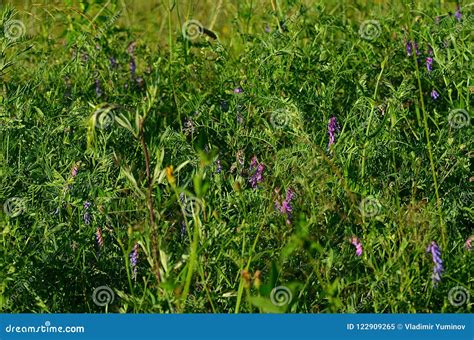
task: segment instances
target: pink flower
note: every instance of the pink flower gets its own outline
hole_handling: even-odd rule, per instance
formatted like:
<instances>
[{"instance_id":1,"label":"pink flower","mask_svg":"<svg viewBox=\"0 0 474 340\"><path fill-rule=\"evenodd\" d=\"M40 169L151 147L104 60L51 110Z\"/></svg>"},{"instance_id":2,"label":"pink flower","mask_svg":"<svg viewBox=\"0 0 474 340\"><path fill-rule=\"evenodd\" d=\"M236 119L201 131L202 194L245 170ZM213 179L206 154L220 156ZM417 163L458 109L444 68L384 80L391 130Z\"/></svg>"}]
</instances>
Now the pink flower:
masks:
<instances>
[{"instance_id":1,"label":"pink flower","mask_svg":"<svg viewBox=\"0 0 474 340\"><path fill-rule=\"evenodd\" d=\"M472 242L474 239L474 235L470 236L467 240L466 239L465 246L467 250L471 250L472 248Z\"/></svg>"},{"instance_id":2,"label":"pink flower","mask_svg":"<svg viewBox=\"0 0 474 340\"><path fill-rule=\"evenodd\" d=\"M362 245L360 241L357 237L353 236L350 240L351 244L355 246L356 250L356 254L357 256L361 256L363 251Z\"/></svg>"}]
</instances>

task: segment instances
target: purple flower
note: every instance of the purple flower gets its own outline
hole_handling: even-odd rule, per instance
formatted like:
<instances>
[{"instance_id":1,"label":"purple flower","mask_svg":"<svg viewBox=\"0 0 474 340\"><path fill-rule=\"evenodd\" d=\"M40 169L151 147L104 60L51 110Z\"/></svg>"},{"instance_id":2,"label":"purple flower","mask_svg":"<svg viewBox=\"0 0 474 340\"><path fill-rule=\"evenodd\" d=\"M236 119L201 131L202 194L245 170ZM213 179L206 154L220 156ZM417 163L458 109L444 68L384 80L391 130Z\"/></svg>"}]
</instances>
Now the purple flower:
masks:
<instances>
[{"instance_id":1,"label":"purple flower","mask_svg":"<svg viewBox=\"0 0 474 340\"><path fill-rule=\"evenodd\" d=\"M431 252L434 265L432 276L433 283L436 288L437 285L441 280L442 273L444 269L443 268L443 262L441 258L441 252L438 246L435 241L432 241L429 245L426 250L426 252Z\"/></svg>"},{"instance_id":2,"label":"purple flower","mask_svg":"<svg viewBox=\"0 0 474 340\"><path fill-rule=\"evenodd\" d=\"M411 41L409 41L405 43L406 47L407 55L412 57L413 49L415 49L416 55L419 55L418 45L417 43L410 40Z\"/></svg>"},{"instance_id":3,"label":"purple flower","mask_svg":"<svg viewBox=\"0 0 474 340\"><path fill-rule=\"evenodd\" d=\"M251 185L252 188L256 189L259 182L260 184L263 180L263 174L265 167L266 166L262 163L258 163L257 157L253 155L250 166L249 171L251 173L253 173L250 177L249 181Z\"/></svg>"},{"instance_id":4,"label":"purple flower","mask_svg":"<svg viewBox=\"0 0 474 340\"><path fill-rule=\"evenodd\" d=\"M102 91L100 86L100 82L97 78L95 81L95 88L96 96L99 97L102 95Z\"/></svg>"},{"instance_id":5,"label":"purple flower","mask_svg":"<svg viewBox=\"0 0 474 340\"><path fill-rule=\"evenodd\" d=\"M426 58L426 63L427 71L430 72L432 71L433 58L429 57Z\"/></svg>"},{"instance_id":6,"label":"purple flower","mask_svg":"<svg viewBox=\"0 0 474 340\"><path fill-rule=\"evenodd\" d=\"M356 256L361 256L363 251L362 245L360 241L357 237L353 236L350 240L351 244L355 246L356 250Z\"/></svg>"},{"instance_id":7,"label":"purple flower","mask_svg":"<svg viewBox=\"0 0 474 340\"><path fill-rule=\"evenodd\" d=\"M186 224L185 221L181 221L181 237L183 238L185 237L187 232L186 228Z\"/></svg>"},{"instance_id":8,"label":"purple flower","mask_svg":"<svg viewBox=\"0 0 474 340\"><path fill-rule=\"evenodd\" d=\"M267 23L266 22L265 27L264 29L266 33L270 33L271 30L269 24Z\"/></svg>"},{"instance_id":9,"label":"purple flower","mask_svg":"<svg viewBox=\"0 0 474 340\"><path fill-rule=\"evenodd\" d=\"M458 21L459 22L461 21L462 15L460 10L460 6L459 5L456 7L455 16L455 17Z\"/></svg>"},{"instance_id":10,"label":"purple flower","mask_svg":"<svg viewBox=\"0 0 474 340\"><path fill-rule=\"evenodd\" d=\"M465 245L465 246L467 250L471 250L472 248L472 242L474 239L474 235L472 236L471 236L466 240Z\"/></svg>"},{"instance_id":11,"label":"purple flower","mask_svg":"<svg viewBox=\"0 0 474 340\"><path fill-rule=\"evenodd\" d=\"M439 97L440 96L438 92L434 89L431 92L431 97L433 100L437 100Z\"/></svg>"},{"instance_id":12,"label":"purple flower","mask_svg":"<svg viewBox=\"0 0 474 340\"><path fill-rule=\"evenodd\" d=\"M87 212L85 213L84 213L83 217L84 223L88 225L90 224L92 219L91 215Z\"/></svg>"},{"instance_id":13,"label":"purple flower","mask_svg":"<svg viewBox=\"0 0 474 340\"><path fill-rule=\"evenodd\" d=\"M135 242L133 249L130 255L130 260L132 271L132 279L136 279L137 273L138 252L139 246L137 242Z\"/></svg>"},{"instance_id":14,"label":"purple flower","mask_svg":"<svg viewBox=\"0 0 474 340\"><path fill-rule=\"evenodd\" d=\"M83 208L86 210L90 208L91 204L91 202L87 201L86 200L83 204Z\"/></svg>"},{"instance_id":15,"label":"purple flower","mask_svg":"<svg viewBox=\"0 0 474 340\"><path fill-rule=\"evenodd\" d=\"M90 213L86 211L83 215L83 219L85 224L87 224L87 225L91 223L92 218ZM87 201L86 200L83 204L83 208L86 210L88 210L90 208L91 204L91 202Z\"/></svg>"},{"instance_id":16,"label":"purple flower","mask_svg":"<svg viewBox=\"0 0 474 340\"><path fill-rule=\"evenodd\" d=\"M331 144L332 146L335 142L335 136L339 129L336 117L332 116L334 117L331 117L328 123L328 128L329 140L327 148L329 151Z\"/></svg>"},{"instance_id":17,"label":"purple flower","mask_svg":"<svg viewBox=\"0 0 474 340\"><path fill-rule=\"evenodd\" d=\"M412 47L411 42L406 42L406 51L408 56L412 56Z\"/></svg>"},{"instance_id":18,"label":"purple flower","mask_svg":"<svg viewBox=\"0 0 474 340\"><path fill-rule=\"evenodd\" d=\"M417 56L420 55L419 48L418 50L418 45L415 41L413 44L415 49L415 52Z\"/></svg>"},{"instance_id":19,"label":"purple flower","mask_svg":"<svg viewBox=\"0 0 474 340\"><path fill-rule=\"evenodd\" d=\"M129 63L130 73L132 78L136 77L135 76L136 70L136 65L135 60L132 55Z\"/></svg>"},{"instance_id":20,"label":"purple flower","mask_svg":"<svg viewBox=\"0 0 474 340\"><path fill-rule=\"evenodd\" d=\"M275 209L279 211L283 214L286 214L287 216L286 222L287 224L291 224L291 220L292 214L293 209L291 205L291 201L294 197L294 192L289 188L286 193L286 196L282 203L278 202L278 200L275 201Z\"/></svg>"},{"instance_id":21,"label":"purple flower","mask_svg":"<svg viewBox=\"0 0 474 340\"><path fill-rule=\"evenodd\" d=\"M78 166L75 164L71 170L71 176L73 177L77 176L78 172Z\"/></svg>"},{"instance_id":22,"label":"purple flower","mask_svg":"<svg viewBox=\"0 0 474 340\"><path fill-rule=\"evenodd\" d=\"M221 161L218 159L216 162L216 173L221 173L222 169Z\"/></svg>"},{"instance_id":23,"label":"purple flower","mask_svg":"<svg viewBox=\"0 0 474 340\"><path fill-rule=\"evenodd\" d=\"M118 65L117 61L113 56L109 58L110 66L112 68L116 68Z\"/></svg>"},{"instance_id":24,"label":"purple flower","mask_svg":"<svg viewBox=\"0 0 474 340\"><path fill-rule=\"evenodd\" d=\"M238 88L235 88L233 92L237 94L239 94L243 92L243 89L240 87L236 87Z\"/></svg>"}]
</instances>

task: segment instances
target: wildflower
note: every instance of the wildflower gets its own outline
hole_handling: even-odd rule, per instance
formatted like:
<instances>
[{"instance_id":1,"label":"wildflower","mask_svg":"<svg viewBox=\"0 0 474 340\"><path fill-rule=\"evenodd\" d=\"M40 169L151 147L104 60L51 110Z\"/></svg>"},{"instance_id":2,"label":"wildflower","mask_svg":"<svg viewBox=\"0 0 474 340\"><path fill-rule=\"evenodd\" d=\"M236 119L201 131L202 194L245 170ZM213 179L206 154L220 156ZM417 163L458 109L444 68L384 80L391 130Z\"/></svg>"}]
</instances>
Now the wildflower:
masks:
<instances>
[{"instance_id":1,"label":"wildflower","mask_svg":"<svg viewBox=\"0 0 474 340\"><path fill-rule=\"evenodd\" d=\"M356 254L357 256L361 256L363 251L362 245L360 241L357 237L353 236L350 240L351 244L355 246L356 250Z\"/></svg>"},{"instance_id":2,"label":"wildflower","mask_svg":"<svg viewBox=\"0 0 474 340\"><path fill-rule=\"evenodd\" d=\"M426 63L427 71L430 72L432 71L433 58L429 57L426 58Z\"/></svg>"},{"instance_id":3,"label":"wildflower","mask_svg":"<svg viewBox=\"0 0 474 340\"><path fill-rule=\"evenodd\" d=\"M418 50L418 45L415 41L413 44L415 49L415 52L417 56L420 55L419 48Z\"/></svg>"},{"instance_id":4,"label":"wildflower","mask_svg":"<svg viewBox=\"0 0 474 340\"><path fill-rule=\"evenodd\" d=\"M467 240L466 239L465 246L467 250L471 250L472 248L472 242L474 239L474 235L470 236Z\"/></svg>"},{"instance_id":5,"label":"wildflower","mask_svg":"<svg viewBox=\"0 0 474 340\"><path fill-rule=\"evenodd\" d=\"M267 24L266 22L265 27L264 29L266 33L270 33L271 29L268 23Z\"/></svg>"},{"instance_id":6,"label":"wildflower","mask_svg":"<svg viewBox=\"0 0 474 340\"><path fill-rule=\"evenodd\" d=\"M283 214L286 214L287 216L286 222L287 224L291 224L291 218L293 209L291 205L291 201L294 197L294 192L289 188L286 193L286 196L282 203L278 202L278 200L275 201L275 209L279 211Z\"/></svg>"},{"instance_id":7,"label":"wildflower","mask_svg":"<svg viewBox=\"0 0 474 340\"><path fill-rule=\"evenodd\" d=\"M130 260L132 271L132 279L136 279L137 273L138 252L138 244L139 243L135 242L132 252L130 255Z\"/></svg>"},{"instance_id":8,"label":"wildflower","mask_svg":"<svg viewBox=\"0 0 474 340\"><path fill-rule=\"evenodd\" d=\"M90 224L92 219L91 215L87 212L86 213L85 212L83 216L84 222L84 223L88 225Z\"/></svg>"},{"instance_id":9,"label":"wildflower","mask_svg":"<svg viewBox=\"0 0 474 340\"><path fill-rule=\"evenodd\" d=\"M87 224L87 225L91 223L92 218L91 214L87 211L89 209L91 205L91 202L87 201L86 200L83 204L83 207L86 211L83 215L83 219L85 224Z\"/></svg>"},{"instance_id":10,"label":"wildflower","mask_svg":"<svg viewBox=\"0 0 474 340\"><path fill-rule=\"evenodd\" d=\"M329 140L327 148L329 151L330 146L334 144L335 142L335 135L336 133L339 129L336 117L332 116L334 117L331 117L328 123L328 128Z\"/></svg>"},{"instance_id":11,"label":"wildflower","mask_svg":"<svg viewBox=\"0 0 474 340\"><path fill-rule=\"evenodd\" d=\"M135 60L133 56L131 56L130 59L129 65L131 77L133 78L135 77L136 69L136 65Z\"/></svg>"},{"instance_id":12,"label":"wildflower","mask_svg":"<svg viewBox=\"0 0 474 340\"><path fill-rule=\"evenodd\" d=\"M113 56L109 58L110 67L112 68L116 68L118 65L117 61Z\"/></svg>"},{"instance_id":13,"label":"wildflower","mask_svg":"<svg viewBox=\"0 0 474 340\"><path fill-rule=\"evenodd\" d=\"M186 225L185 221L181 221L181 237L184 238L187 232ZM181 197L181 194L180 195Z\"/></svg>"},{"instance_id":14,"label":"wildflower","mask_svg":"<svg viewBox=\"0 0 474 340\"><path fill-rule=\"evenodd\" d=\"M77 176L79 168L79 164L77 163L75 163L71 169L71 177L73 177Z\"/></svg>"},{"instance_id":15,"label":"wildflower","mask_svg":"<svg viewBox=\"0 0 474 340\"><path fill-rule=\"evenodd\" d=\"M95 81L95 88L96 96L99 97L102 95L102 91L100 86L100 82L97 78Z\"/></svg>"},{"instance_id":16,"label":"wildflower","mask_svg":"<svg viewBox=\"0 0 474 340\"><path fill-rule=\"evenodd\" d=\"M81 55L81 60L83 64L87 63L89 59L89 55L87 53L83 52Z\"/></svg>"},{"instance_id":17,"label":"wildflower","mask_svg":"<svg viewBox=\"0 0 474 340\"><path fill-rule=\"evenodd\" d=\"M136 84L139 88L142 88L144 86L144 82L143 78L139 77L138 76L135 80Z\"/></svg>"},{"instance_id":18,"label":"wildflower","mask_svg":"<svg viewBox=\"0 0 474 340\"><path fill-rule=\"evenodd\" d=\"M235 88L233 92L237 94L239 94L243 92L243 90L240 86L236 88Z\"/></svg>"},{"instance_id":19,"label":"wildflower","mask_svg":"<svg viewBox=\"0 0 474 340\"><path fill-rule=\"evenodd\" d=\"M222 169L221 161L218 159L216 162L216 173L221 173Z\"/></svg>"},{"instance_id":20,"label":"wildflower","mask_svg":"<svg viewBox=\"0 0 474 340\"><path fill-rule=\"evenodd\" d=\"M248 270L245 269L241 271L241 275L243 280L244 287L246 288L250 288L251 280L251 275Z\"/></svg>"},{"instance_id":21,"label":"wildflower","mask_svg":"<svg viewBox=\"0 0 474 340\"><path fill-rule=\"evenodd\" d=\"M250 177L249 181L251 185L252 188L257 188L258 183L261 183L263 180L263 174L265 167L266 166L262 163L258 163L257 157L253 155L250 166L249 171L250 173L254 172L253 173Z\"/></svg>"},{"instance_id":22,"label":"wildflower","mask_svg":"<svg viewBox=\"0 0 474 340\"><path fill-rule=\"evenodd\" d=\"M428 54L428 55L432 56L433 54L433 50L431 46L429 45L427 46Z\"/></svg>"},{"instance_id":23,"label":"wildflower","mask_svg":"<svg viewBox=\"0 0 474 340\"><path fill-rule=\"evenodd\" d=\"M240 113L239 111L236 116L236 120L238 124L243 124L243 118L241 114Z\"/></svg>"},{"instance_id":24,"label":"wildflower","mask_svg":"<svg viewBox=\"0 0 474 340\"><path fill-rule=\"evenodd\" d=\"M238 163L242 166L244 165L245 161L245 155L243 150L239 150L236 155L236 159ZM254 168L256 165L256 158L254 155L255 160L255 164L253 166ZM252 164L250 165L252 166Z\"/></svg>"},{"instance_id":25,"label":"wildflower","mask_svg":"<svg viewBox=\"0 0 474 340\"><path fill-rule=\"evenodd\" d=\"M166 174L168 182L172 185L176 184L175 183L175 178L173 174L173 170L174 170L172 165L166 168Z\"/></svg>"},{"instance_id":26,"label":"wildflower","mask_svg":"<svg viewBox=\"0 0 474 340\"><path fill-rule=\"evenodd\" d=\"M431 97L433 100L437 100L439 97L440 96L438 92L434 89L431 92Z\"/></svg>"},{"instance_id":27,"label":"wildflower","mask_svg":"<svg viewBox=\"0 0 474 340\"><path fill-rule=\"evenodd\" d=\"M434 265L432 277L433 283L435 287L441 280L442 273L444 269L443 268L443 262L441 258L441 252L438 246L435 241L432 241L427 248L426 252L431 252L433 261L435 265Z\"/></svg>"},{"instance_id":28,"label":"wildflower","mask_svg":"<svg viewBox=\"0 0 474 340\"><path fill-rule=\"evenodd\" d=\"M413 52L413 48L415 51L416 55L417 55L421 54L419 52L418 45L416 42L409 40L411 41L406 41L405 43L407 54L408 56L412 56Z\"/></svg>"},{"instance_id":29,"label":"wildflower","mask_svg":"<svg viewBox=\"0 0 474 340\"><path fill-rule=\"evenodd\" d=\"M461 21L462 15L460 10L460 6L458 5L457 4L455 15L455 17L458 21L459 22Z\"/></svg>"},{"instance_id":30,"label":"wildflower","mask_svg":"<svg viewBox=\"0 0 474 340\"><path fill-rule=\"evenodd\" d=\"M260 270L256 270L253 277L253 283L256 289L258 290L260 288L261 284L261 272Z\"/></svg>"},{"instance_id":31,"label":"wildflower","mask_svg":"<svg viewBox=\"0 0 474 340\"><path fill-rule=\"evenodd\" d=\"M407 54L408 56L412 56L412 47L411 42L406 42L406 48Z\"/></svg>"},{"instance_id":32,"label":"wildflower","mask_svg":"<svg viewBox=\"0 0 474 340\"><path fill-rule=\"evenodd\" d=\"M186 136L194 133L195 129L194 123L191 117L187 117L189 118L185 118L185 120L183 124L183 131Z\"/></svg>"},{"instance_id":33,"label":"wildflower","mask_svg":"<svg viewBox=\"0 0 474 340\"><path fill-rule=\"evenodd\" d=\"M102 231L101 227L97 227L96 234L96 239L97 245L99 248L103 247L104 243L102 233Z\"/></svg>"}]
</instances>

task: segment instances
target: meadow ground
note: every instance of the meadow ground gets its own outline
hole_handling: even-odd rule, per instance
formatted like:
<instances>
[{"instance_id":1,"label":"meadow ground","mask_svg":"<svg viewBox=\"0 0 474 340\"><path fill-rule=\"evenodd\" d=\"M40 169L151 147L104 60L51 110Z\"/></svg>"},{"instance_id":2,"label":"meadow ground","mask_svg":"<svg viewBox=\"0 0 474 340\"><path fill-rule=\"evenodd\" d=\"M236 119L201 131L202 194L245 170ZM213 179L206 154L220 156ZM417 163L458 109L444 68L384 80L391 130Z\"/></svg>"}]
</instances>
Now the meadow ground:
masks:
<instances>
[{"instance_id":1,"label":"meadow ground","mask_svg":"<svg viewBox=\"0 0 474 340\"><path fill-rule=\"evenodd\" d=\"M14 1L0 6L0 201L2 205L0 259L0 312L179 312L400 313L473 312L473 132L471 122L474 91L472 54L473 50L474 4L443 1L359 1L306 0L180 1L69 0L63 1Z\"/></svg>"}]
</instances>

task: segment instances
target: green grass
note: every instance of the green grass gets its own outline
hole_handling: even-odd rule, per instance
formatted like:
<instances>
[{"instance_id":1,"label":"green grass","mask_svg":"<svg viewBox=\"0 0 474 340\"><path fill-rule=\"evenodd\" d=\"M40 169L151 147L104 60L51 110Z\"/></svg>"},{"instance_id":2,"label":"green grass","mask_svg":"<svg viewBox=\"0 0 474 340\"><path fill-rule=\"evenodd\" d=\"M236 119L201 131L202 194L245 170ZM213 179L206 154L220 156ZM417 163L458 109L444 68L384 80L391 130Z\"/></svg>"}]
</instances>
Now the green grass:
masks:
<instances>
[{"instance_id":1,"label":"green grass","mask_svg":"<svg viewBox=\"0 0 474 340\"><path fill-rule=\"evenodd\" d=\"M248 313L271 312L310 313L356 313L472 312L473 254L464 245L473 233L473 130L470 122L473 102L473 46L474 6L461 3L462 21L447 13L457 10L454 2L283 1L163 1L96 1L13 3L0 9L0 202L5 206L0 215L0 312L57 312ZM432 240L440 246L444 269L439 285L432 284L433 259L426 249ZM290 187L295 192L291 221L274 207ZM182 34L183 25L193 18L212 32L188 39ZM265 165L262 182L252 189L250 163L254 155ZM328 120L336 116L339 127L334 144L328 148ZM405 40L416 40L421 54L407 56ZM364 251L359 258L349 240L354 236L360 239ZM139 250L135 278L130 256L136 243ZM433 48L433 72L427 72L428 44ZM96 287L109 287L108 296L97 294ZM104 242L101 247L95 238L99 227ZM136 62L136 74L131 76L130 59ZM429 95L434 88L441 96L435 101ZM112 67L109 58L114 57L118 66ZM466 302L462 294L472 295Z\"/></svg>"}]
</instances>

